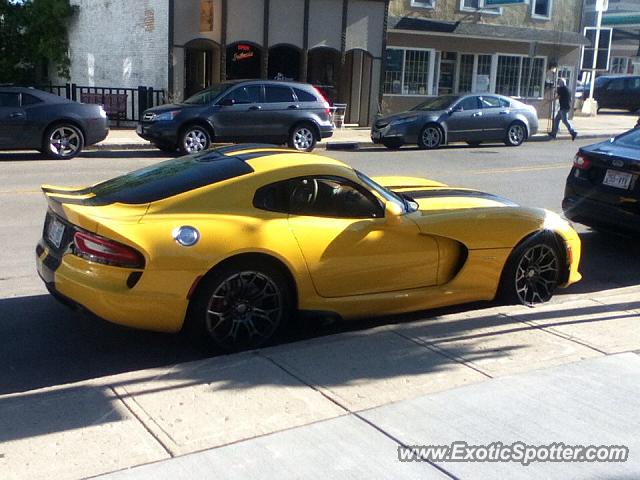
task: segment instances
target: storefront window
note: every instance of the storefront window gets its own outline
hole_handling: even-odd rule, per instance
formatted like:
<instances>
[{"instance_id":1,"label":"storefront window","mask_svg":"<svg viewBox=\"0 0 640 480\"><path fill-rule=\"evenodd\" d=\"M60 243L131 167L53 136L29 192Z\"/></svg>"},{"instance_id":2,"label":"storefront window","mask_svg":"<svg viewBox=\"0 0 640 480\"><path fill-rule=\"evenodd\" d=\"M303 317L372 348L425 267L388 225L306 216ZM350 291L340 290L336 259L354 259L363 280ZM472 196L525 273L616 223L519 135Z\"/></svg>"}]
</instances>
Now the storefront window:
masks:
<instances>
[{"instance_id":1,"label":"storefront window","mask_svg":"<svg viewBox=\"0 0 640 480\"><path fill-rule=\"evenodd\" d=\"M532 59L528 57L508 55L500 55L498 58L495 93L517 97L543 97L544 70L544 59L540 57Z\"/></svg>"},{"instance_id":2,"label":"storefront window","mask_svg":"<svg viewBox=\"0 0 640 480\"><path fill-rule=\"evenodd\" d=\"M472 92L473 84L473 75L474 55L468 54L462 54L460 58L460 66L459 75L458 92L464 93Z\"/></svg>"},{"instance_id":3,"label":"storefront window","mask_svg":"<svg viewBox=\"0 0 640 480\"><path fill-rule=\"evenodd\" d=\"M391 94L414 95L429 95L429 69L432 58L431 52L427 50L409 50L388 48L386 54L384 93Z\"/></svg>"},{"instance_id":4,"label":"storefront window","mask_svg":"<svg viewBox=\"0 0 640 480\"><path fill-rule=\"evenodd\" d=\"M261 50L256 46L248 43L238 42L227 47L226 70L226 78L230 80L237 79L244 79L261 78Z\"/></svg>"}]
</instances>

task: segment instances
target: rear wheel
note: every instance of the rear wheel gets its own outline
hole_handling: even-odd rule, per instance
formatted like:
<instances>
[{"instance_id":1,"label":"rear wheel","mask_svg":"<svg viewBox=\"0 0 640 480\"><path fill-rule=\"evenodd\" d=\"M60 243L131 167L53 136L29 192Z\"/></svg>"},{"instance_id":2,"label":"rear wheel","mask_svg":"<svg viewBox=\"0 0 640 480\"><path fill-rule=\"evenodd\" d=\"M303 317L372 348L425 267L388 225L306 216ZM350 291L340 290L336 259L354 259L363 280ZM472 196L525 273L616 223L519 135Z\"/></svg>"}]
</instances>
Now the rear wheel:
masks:
<instances>
[{"instance_id":1,"label":"rear wheel","mask_svg":"<svg viewBox=\"0 0 640 480\"><path fill-rule=\"evenodd\" d=\"M525 125L520 122L513 122L508 128L506 134L505 140L505 144L509 146L518 146L522 144L526 138L526 129Z\"/></svg>"},{"instance_id":2,"label":"rear wheel","mask_svg":"<svg viewBox=\"0 0 640 480\"><path fill-rule=\"evenodd\" d=\"M441 145L443 141L443 137L442 130L436 125L430 124L432 125L426 125L421 131L418 140L418 144L419 148L424 149L436 149Z\"/></svg>"},{"instance_id":3,"label":"rear wheel","mask_svg":"<svg viewBox=\"0 0 640 480\"><path fill-rule=\"evenodd\" d=\"M80 153L84 145L84 137L79 128L74 125L62 123L52 126L45 132L42 151L47 155L55 159L71 159Z\"/></svg>"},{"instance_id":4,"label":"rear wheel","mask_svg":"<svg viewBox=\"0 0 640 480\"><path fill-rule=\"evenodd\" d=\"M561 257L558 252L557 243L551 234L539 232L515 248L508 260L502 275L500 289L500 296L505 303L518 303L530 306L550 300L559 282L561 273Z\"/></svg>"},{"instance_id":5,"label":"rear wheel","mask_svg":"<svg viewBox=\"0 0 640 480\"><path fill-rule=\"evenodd\" d=\"M185 128L180 137L180 149L182 153L187 154L197 153L208 149L211 143L211 136L205 127L198 125L193 125Z\"/></svg>"},{"instance_id":6,"label":"rear wheel","mask_svg":"<svg viewBox=\"0 0 640 480\"><path fill-rule=\"evenodd\" d=\"M199 288L198 294L190 311L189 328L199 339L215 349L229 352L257 348L271 342L282 331L292 312L293 298L286 277L280 269L263 260L233 262L214 271Z\"/></svg>"},{"instance_id":7,"label":"rear wheel","mask_svg":"<svg viewBox=\"0 0 640 480\"><path fill-rule=\"evenodd\" d=\"M316 143L316 137L314 133L314 130L311 125L304 123L305 124L300 124L293 127L289 135L288 146L297 150L308 152L312 151Z\"/></svg>"}]
</instances>

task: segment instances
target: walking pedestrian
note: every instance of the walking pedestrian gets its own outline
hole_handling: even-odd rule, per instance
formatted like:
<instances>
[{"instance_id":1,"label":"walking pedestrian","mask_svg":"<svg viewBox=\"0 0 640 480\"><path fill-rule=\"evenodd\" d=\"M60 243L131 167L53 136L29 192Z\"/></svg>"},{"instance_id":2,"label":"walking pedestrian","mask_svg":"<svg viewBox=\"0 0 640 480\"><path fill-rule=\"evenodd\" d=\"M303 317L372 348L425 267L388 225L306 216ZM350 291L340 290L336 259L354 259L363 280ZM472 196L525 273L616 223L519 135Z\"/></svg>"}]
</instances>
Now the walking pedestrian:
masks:
<instances>
[{"instance_id":1,"label":"walking pedestrian","mask_svg":"<svg viewBox=\"0 0 640 480\"><path fill-rule=\"evenodd\" d=\"M558 132L560 121L566 126L571 136L572 140L575 140L577 133L573 128L568 118L571 105L571 94L564 79L558 79L555 99L559 100L559 110L554 118L552 130L549 134L551 138L555 139Z\"/></svg>"}]
</instances>

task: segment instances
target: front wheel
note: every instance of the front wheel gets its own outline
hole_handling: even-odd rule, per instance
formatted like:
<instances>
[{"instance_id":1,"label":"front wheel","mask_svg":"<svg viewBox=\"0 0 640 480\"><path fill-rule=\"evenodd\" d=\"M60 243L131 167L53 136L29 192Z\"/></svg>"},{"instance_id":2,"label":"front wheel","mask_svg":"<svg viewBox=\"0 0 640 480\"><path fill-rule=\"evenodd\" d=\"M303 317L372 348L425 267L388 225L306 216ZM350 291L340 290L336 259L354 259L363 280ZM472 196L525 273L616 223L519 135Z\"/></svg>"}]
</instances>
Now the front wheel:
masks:
<instances>
[{"instance_id":1,"label":"front wheel","mask_svg":"<svg viewBox=\"0 0 640 480\"><path fill-rule=\"evenodd\" d=\"M250 262L238 262L222 267L206 279L201 287L190 312L189 327L192 333L197 335L198 339L216 350L232 352L260 347L270 342L282 331L292 312L292 295L285 275L269 263L258 260Z\"/></svg>"},{"instance_id":2,"label":"front wheel","mask_svg":"<svg viewBox=\"0 0 640 480\"><path fill-rule=\"evenodd\" d=\"M518 122L513 122L508 128L506 133L505 144L508 146L518 146L522 144L526 138L526 127L522 123Z\"/></svg>"},{"instance_id":3,"label":"front wheel","mask_svg":"<svg viewBox=\"0 0 640 480\"><path fill-rule=\"evenodd\" d=\"M539 232L515 248L508 260L503 273L500 287L502 300L509 304L518 303L529 306L550 301L559 282L561 271L561 258L558 252L556 241L551 234Z\"/></svg>"},{"instance_id":4,"label":"front wheel","mask_svg":"<svg viewBox=\"0 0 640 480\"><path fill-rule=\"evenodd\" d=\"M183 154L190 154L197 153L208 149L211 143L211 138L209 133L206 128L198 125L194 125L186 128L182 133L180 140L180 149Z\"/></svg>"},{"instance_id":5,"label":"front wheel","mask_svg":"<svg viewBox=\"0 0 640 480\"><path fill-rule=\"evenodd\" d=\"M434 125L427 125L421 130L418 140L418 144L419 148L424 149L436 149L442 144L443 140L443 135L441 130L438 126Z\"/></svg>"},{"instance_id":6,"label":"front wheel","mask_svg":"<svg viewBox=\"0 0 640 480\"><path fill-rule=\"evenodd\" d=\"M80 153L84 145L84 138L82 133L79 128L71 124L60 124L50 127L46 132L44 138L42 152L55 159L71 159Z\"/></svg>"},{"instance_id":7,"label":"front wheel","mask_svg":"<svg viewBox=\"0 0 640 480\"><path fill-rule=\"evenodd\" d=\"M387 149L396 150L401 148L403 143L402 142L402 141L395 139L391 139L393 140L383 140L382 143Z\"/></svg>"},{"instance_id":8,"label":"front wheel","mask_svg":"<svg viewBox=\"0 0 640 480\"><path fill-rule=\"evenodd\" d=\"M311 126L304 124L297 125L291 130L288 142L288 146L297 150L308 152L312 151L316 143L316 137Z\"/></svg>"}]
</instances>

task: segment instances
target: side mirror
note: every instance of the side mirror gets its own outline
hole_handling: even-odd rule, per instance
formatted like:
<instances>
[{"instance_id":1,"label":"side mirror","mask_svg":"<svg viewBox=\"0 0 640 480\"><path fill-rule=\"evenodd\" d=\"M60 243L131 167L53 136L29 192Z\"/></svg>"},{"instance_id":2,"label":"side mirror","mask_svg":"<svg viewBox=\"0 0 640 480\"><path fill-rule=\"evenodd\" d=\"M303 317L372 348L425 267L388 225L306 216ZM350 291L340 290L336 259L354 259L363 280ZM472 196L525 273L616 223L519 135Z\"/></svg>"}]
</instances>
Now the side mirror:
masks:
<instances>
[{"instance_id":1,"label":"side mirror","mask_svg":"<svg viewBox=\"0 0 640 480\"><path fill-rule=\"evenodd\" d=\"M230 98L225 98L227 99L223 99L220 103L221 106L232 106L236 103L234 99Z\"/></svg>"},{"instance_id":2,"label":"side mirror","mask_svg":"<svg viewBox=\"0 0 640 480\"><path fill-rule=\"evenodd\" d=\"M450 109L449 112L450 115L456 112L462 112L463 110L463 108L459 106L457 106L455 107Z\"/></svg>"},{"instance_id":3,"label":"side mirror","mask_svg":"<svg viewBox=\"0 0 640 480\"><path fill-rule=\"evenodd\" d=\"M385 220L388 222L397 222L400 216L404 213L402 207L398 204L392 201L390 201L385 203Z\"/></svg>"}]
</instances>

